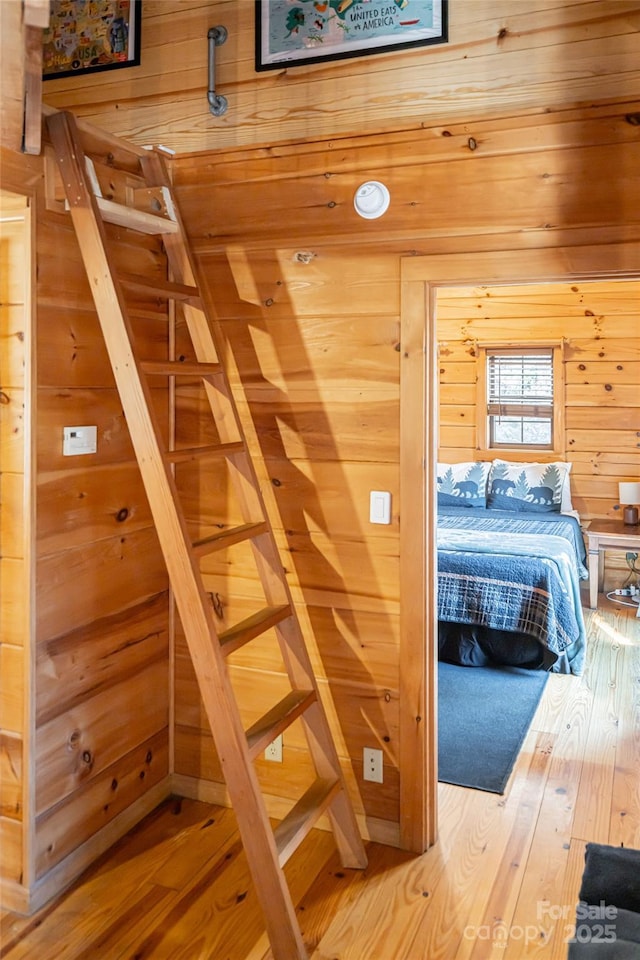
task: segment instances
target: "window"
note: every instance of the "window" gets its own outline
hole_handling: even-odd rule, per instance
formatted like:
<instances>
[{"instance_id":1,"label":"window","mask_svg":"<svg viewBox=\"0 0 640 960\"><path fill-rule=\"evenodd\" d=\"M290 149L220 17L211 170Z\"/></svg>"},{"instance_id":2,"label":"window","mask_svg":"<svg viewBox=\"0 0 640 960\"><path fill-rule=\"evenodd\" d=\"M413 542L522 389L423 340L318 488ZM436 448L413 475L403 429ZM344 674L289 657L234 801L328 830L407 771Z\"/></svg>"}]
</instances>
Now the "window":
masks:
<instances>
[{"instance_id":1,"label":"window","mask_svg":"<svg viewBox=\"0 0 640 960\"><path fill-rule=\"evenodd\" d=\"M481 364L479 408L482 420L479 440L481 449L525 449L556 450L560 448L561 410L562 365L560 348L552 346L521 346L505 348L482 347L478 350Z\"/></svg>"}]
</instances>

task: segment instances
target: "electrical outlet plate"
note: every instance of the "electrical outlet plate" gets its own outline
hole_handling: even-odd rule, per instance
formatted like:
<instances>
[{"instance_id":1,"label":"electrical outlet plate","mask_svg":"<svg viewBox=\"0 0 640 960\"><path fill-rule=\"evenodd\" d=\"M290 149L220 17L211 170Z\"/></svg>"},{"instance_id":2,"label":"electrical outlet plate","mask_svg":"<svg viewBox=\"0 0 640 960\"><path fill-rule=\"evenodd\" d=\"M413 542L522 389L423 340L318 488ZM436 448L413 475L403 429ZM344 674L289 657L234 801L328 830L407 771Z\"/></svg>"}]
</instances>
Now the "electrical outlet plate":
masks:
<instances>
[{"instance_id":1,"label":"electrical outlet plate","mask_svg":"<svg viewBox=\"0 0 640 960\"><path fill-rule=\"evenodd\" d=\"M266 748L264 756L266 760L274 762L283 762L283 738L281 733L275 740Z\"/></svg>"},{"instance_id":2,"label":"electrical outlet plate","mask_svg":"<svg viewBox=\"0 0 640 960\"><path fill-rule=\"evenodd\" d=\"M363 753L363 779L370 782L383 783L383 754L381 750L372 748L364 748Z\"/></svg>"}]
</instances>

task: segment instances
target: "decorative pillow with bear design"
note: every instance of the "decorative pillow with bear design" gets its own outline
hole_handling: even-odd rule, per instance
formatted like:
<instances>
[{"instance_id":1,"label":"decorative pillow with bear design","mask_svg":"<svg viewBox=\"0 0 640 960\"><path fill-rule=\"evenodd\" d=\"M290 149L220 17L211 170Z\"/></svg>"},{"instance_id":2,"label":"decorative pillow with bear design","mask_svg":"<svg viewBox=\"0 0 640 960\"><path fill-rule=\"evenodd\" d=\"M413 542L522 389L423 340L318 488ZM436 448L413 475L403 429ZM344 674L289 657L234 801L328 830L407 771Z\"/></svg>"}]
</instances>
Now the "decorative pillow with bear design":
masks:
<instances>
[{"instance_id":1,"label":"decorative pillow with bear design","mask_svg":"<svg viewBox=\"0 0 640 960\"><path fill-rule=\"evenodd\" d=\"M481 461L477 462L464 462L455 464L437 463L437 482L438 506L459 506L473 508L484 508L486 504L487 482L491 463Z\"/></svg>"},{"instance_id":2,"label":"decorative pillow with bear design","mask_svg":"<svg viewBox=\"0 0 640 960\"><path fill-rule=\"evenodd\" d=\"M520 512L569 512L571 508L569 488L569 472L572 464L562 462L540 463L518 463L495 459L491 467L487 487L487 507Z\"/></svg>"}]
</instances>

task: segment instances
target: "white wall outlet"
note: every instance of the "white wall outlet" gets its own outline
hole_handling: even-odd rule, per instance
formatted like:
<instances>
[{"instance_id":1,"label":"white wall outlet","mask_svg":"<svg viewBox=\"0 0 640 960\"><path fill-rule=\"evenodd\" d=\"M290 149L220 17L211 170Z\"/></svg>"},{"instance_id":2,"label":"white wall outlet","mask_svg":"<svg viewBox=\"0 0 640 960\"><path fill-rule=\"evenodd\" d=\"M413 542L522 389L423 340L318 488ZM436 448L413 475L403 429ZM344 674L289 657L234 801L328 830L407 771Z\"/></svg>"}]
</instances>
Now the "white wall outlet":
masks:
<instances>
[{"instance_id":1,"label":"white wall outlet","mask_svg":"<svg viewBox=\"0 0 640 960\"><path fill-rule=\"evenodd\" d=\"M283 737L281 733L272 741L266 749L264 756L266 760L274 762L283 762Z\"/></svg>"},{"instance_id":2,"label":"white wall outlet","mask_svg":"<svg viewBox=\"0 0 640 960\"><path fill-rule=\"evenodd\" d=\"M370 522L380 524L391 524L391 494L387 491L370 491Z\"/></svg>"},{"instance_id":3,"label":"white wall outlet","mask_svg":"<svg viewBox=\"0 0 640 960\"><path fill-rule=\"evenodd\" d=\"M69 456L91 454L97 451L97 426L74 426L72 427L63 427L63 456Z\"/></svg>"},{"instance_id":4,"label":"white wall outlet","mask_svg":"<svg viewBox=\"0 0 640 960\"><path fill-rule=\"evenodd\" d=\"M363 753L363 779L370 782L383 783L383 754L381 750L372 748L364 748Z\"/></svg>"}]
</instances>

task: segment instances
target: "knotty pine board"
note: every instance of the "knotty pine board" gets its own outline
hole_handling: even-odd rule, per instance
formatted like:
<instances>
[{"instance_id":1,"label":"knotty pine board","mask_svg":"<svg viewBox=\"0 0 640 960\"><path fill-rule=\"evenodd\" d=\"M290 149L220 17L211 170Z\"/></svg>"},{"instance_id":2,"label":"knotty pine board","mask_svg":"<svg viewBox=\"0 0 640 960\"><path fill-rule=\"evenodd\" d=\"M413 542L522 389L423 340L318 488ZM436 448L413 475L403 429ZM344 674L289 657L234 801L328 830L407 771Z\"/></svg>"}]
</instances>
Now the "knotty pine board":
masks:
<instances>
[{"instance_id":1,"label":"knotty pine board","mask_svg":"<svg viewBox=\"0 0 640 960\"><path fill-rule=\"evenodd\" d=\"M38 498L42 519L39 526L38 551L42 556L113 536L127 534L153 526L150 511L137 462L122 462L41 473L38 479Z\"/></svg>"},{"instance_id":2,"label":"knotty pine board","mask_svg":"<svg viewBox=\"0 0 640 960\"><path fill-rule=\"evenodd\" d=\"M168 775L169 766L167 729L163 729L126 752L103 770L98 772L62 801L57 803L37 819L35 860L37 876L42 876L92 836L108 826L112 820Z\"/></svg>"},{"instance_id":3,"label":"knotty pine board","mask_svg":"<svg viewBox=\"0 0 640 960\"><path fill-rule=\"evenodd\" d=\"M36 613L37 639L41 642L115 613L167 589L167 575L154 527L97 541L44 556L37 561L36 576L39 600Z\"/></svg>"},{"instance_id":4,"label":"knotty pine board","mask_svg":"<svg viewBox=\"0 0 640 960\"><path fill-rule=\"evenodd\" d=\"M143 668L138 673L86 698L72 707L65 713L46 722L38 728L36 742L36 758L39 774L36 795L36 811L40 815L84 785L130 750L166 728L168 724L167 664L160 661Z\"/></svg>"},{"instance_id":5,"label":"knotty pine board","mask_svg":"<svg viewBox=\"0 0 640 960\"><path fill-rule=\"evenodd\" d=\"M36 647L35 674L38 694L36 720L40 726L57 717L61 716L88 697L108 689L123 678L131 678L154 662L168 660L169 642L168 617L168 594L161 592L151 598L91 622L75 630L42 640Z\"/></svg>"}]
</instances>

